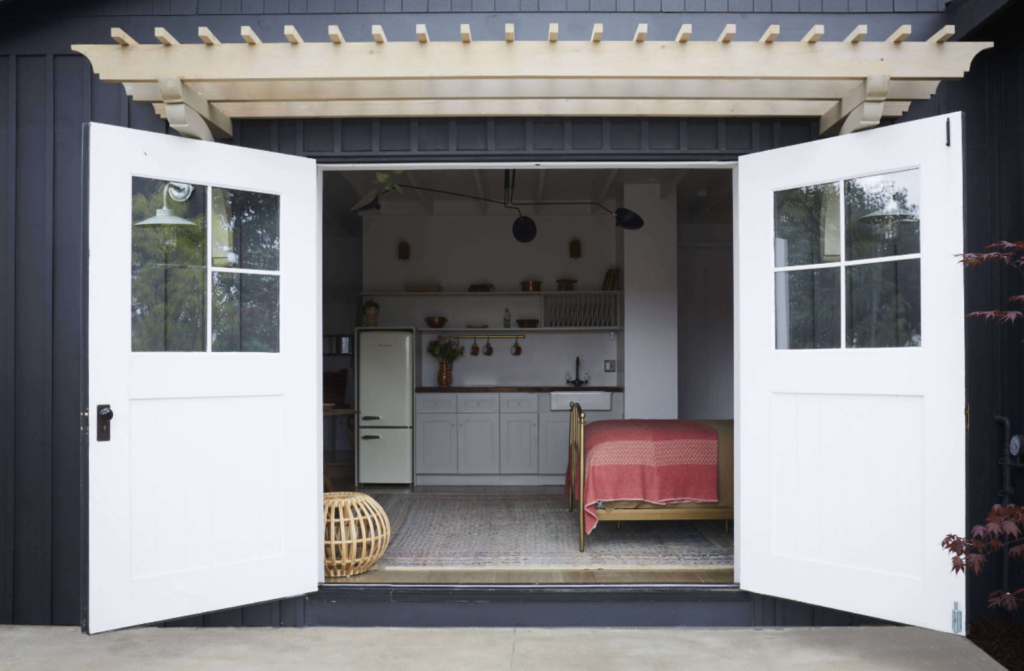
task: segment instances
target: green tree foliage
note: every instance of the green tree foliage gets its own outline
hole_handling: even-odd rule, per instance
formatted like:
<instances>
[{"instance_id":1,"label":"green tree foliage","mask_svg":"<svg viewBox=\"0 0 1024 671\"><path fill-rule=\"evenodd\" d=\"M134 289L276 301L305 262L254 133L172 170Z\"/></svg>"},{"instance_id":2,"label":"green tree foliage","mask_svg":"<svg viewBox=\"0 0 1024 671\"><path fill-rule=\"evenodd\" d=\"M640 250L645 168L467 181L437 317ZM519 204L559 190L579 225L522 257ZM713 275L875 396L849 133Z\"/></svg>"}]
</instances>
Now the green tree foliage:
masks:
<instances>
[{"instance_id":1,"label":"green tree foliage","mask_svg":"<svg viewBox=\"0 0 1024 671\"><path fill-rule=\"evenodd\" d=\"M168 197L167 205L175 215L193 222L196 226L178 225L134 225L156 214L157 209L163 207L165 181L135 177L133 181L132 223L132 351L147 352L178 351L205 351L206 238L205 187L197 187L187 202L179 203Z\"/></svg>"}]
</instances>

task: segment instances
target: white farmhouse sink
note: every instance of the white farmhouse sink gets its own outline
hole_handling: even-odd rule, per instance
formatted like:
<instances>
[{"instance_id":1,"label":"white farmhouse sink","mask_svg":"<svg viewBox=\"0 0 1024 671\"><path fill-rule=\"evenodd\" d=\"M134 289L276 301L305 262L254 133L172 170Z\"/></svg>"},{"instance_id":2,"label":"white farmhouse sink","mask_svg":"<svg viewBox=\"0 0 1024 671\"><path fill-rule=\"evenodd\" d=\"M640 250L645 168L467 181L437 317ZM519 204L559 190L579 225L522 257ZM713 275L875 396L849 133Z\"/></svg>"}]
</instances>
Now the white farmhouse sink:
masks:
<instances>
[{"instance_id":1,"label":"white farmhouse sink","mask_svg":"<svg viewBox=\"0 0 1024 671\"><path fill-rule=\"evenodd\" d=\"M602 391L567 391L563 392L550 392L551 411L570 411L570 403L577 403L583 410L604 411L610 411L612 407L612 392Z\"/></svg>"}]
</instances>

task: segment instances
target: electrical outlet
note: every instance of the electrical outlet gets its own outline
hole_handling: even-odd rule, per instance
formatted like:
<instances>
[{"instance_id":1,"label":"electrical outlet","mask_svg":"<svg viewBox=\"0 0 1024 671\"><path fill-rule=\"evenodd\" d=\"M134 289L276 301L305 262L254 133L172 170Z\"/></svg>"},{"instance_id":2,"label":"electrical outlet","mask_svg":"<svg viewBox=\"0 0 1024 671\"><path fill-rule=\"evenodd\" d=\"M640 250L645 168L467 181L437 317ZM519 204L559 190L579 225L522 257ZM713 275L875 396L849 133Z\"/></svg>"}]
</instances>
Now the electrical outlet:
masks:
<instances>
[{"instance_id":1,"label":"electrical outlet","mask_svg":"<svg viewBox=\"0 0 1024 671\"><path fill-rule=\"evenodd\" d=\"M616 368L616 360L604 360L604 372L615 372Z\"/></svg>"},{"instance_id":2,"label":"electrical outlet","mask_svg":"<svg viewBox=\"0 0 1024 671\"><path fill-rule=\"evenodd\" d=\"M608 333L610 334L609 335L610 341L615 341L616 339L616 332L612 331Z\"/></svg>"}]
</instances>

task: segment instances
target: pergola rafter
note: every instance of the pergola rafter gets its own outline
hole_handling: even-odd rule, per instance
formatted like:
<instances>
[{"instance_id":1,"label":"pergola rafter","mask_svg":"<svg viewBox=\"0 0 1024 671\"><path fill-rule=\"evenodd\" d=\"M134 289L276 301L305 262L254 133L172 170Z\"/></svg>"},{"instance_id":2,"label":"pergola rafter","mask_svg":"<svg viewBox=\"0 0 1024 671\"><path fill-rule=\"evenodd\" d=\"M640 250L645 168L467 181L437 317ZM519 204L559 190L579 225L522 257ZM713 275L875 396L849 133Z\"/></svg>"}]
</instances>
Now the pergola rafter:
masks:
<instances>
[{"instance_id":1,"label":"pergola rafter","mask_svg":"<svg viewBox=\"0 0 1024 671\"><path fill-rule=\"evenodd\" d=\"M631 41L568 41L559 38L558 24L551 24L547 41L517 41L510 23L504 41L472 41L467 25L461 26L462 42L431 41L423 25L405 41L390 41L376 25L370 42L346 42L334 26L326 28L322 43L301 38L292 26L285 27L285 42L265 43L245 26L239 43L225 44L200 27L202 43L183 44L158 28L160 44L139 44L119 28L112 29L113 45L75 45L72 49L87 56L102 80L122 83L135 102L151 103L165 117L173 105L187 105L193 92L202 108L189 118L216 119L212 132L194 131L193 124L176 124L181 133L198 137L223 136L225 118L409 117L420 116L649 116L820 117L822 134L851 132L875 126L882 118L903 115L912 101L929 99L940 81L963 78L976 54L993 44L948 41L955 29L948 25L927 41L909 43L910 26L904 26L885 41L864 41L865 29L843 41L824 41L824 29L818 25L800 41L779 41L780 27L772 26L759 41L737 41L731 24L717 41L693 41L685 25L676 41L650 41L642 24ZM159 83L161 77L180 80L183 94L169 101Z\"/></svg>"}]
</instances>

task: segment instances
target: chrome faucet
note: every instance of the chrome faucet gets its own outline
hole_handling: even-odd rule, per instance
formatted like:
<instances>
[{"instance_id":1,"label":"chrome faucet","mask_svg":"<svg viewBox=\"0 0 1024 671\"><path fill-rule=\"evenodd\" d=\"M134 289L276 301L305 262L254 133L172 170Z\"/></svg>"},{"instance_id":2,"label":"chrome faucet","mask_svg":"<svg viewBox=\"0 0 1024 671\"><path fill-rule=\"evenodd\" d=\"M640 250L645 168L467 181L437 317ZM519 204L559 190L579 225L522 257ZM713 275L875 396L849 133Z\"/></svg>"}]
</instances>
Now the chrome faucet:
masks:
<instances>
[{"instance_id":1,"label":"chrome faucet","mask_svg":"<svg viewBox=\"0 0 1024 671\"><path fill-rule=\"evenodd\" d=\"M585 379L580 380L579 375L580 358L577 355L576 360L576 379L571 381L567 372L566 379L567 385L578 388L585 385L589 384L589 374L585 374Z\"/></svg>"}]
</instances>

